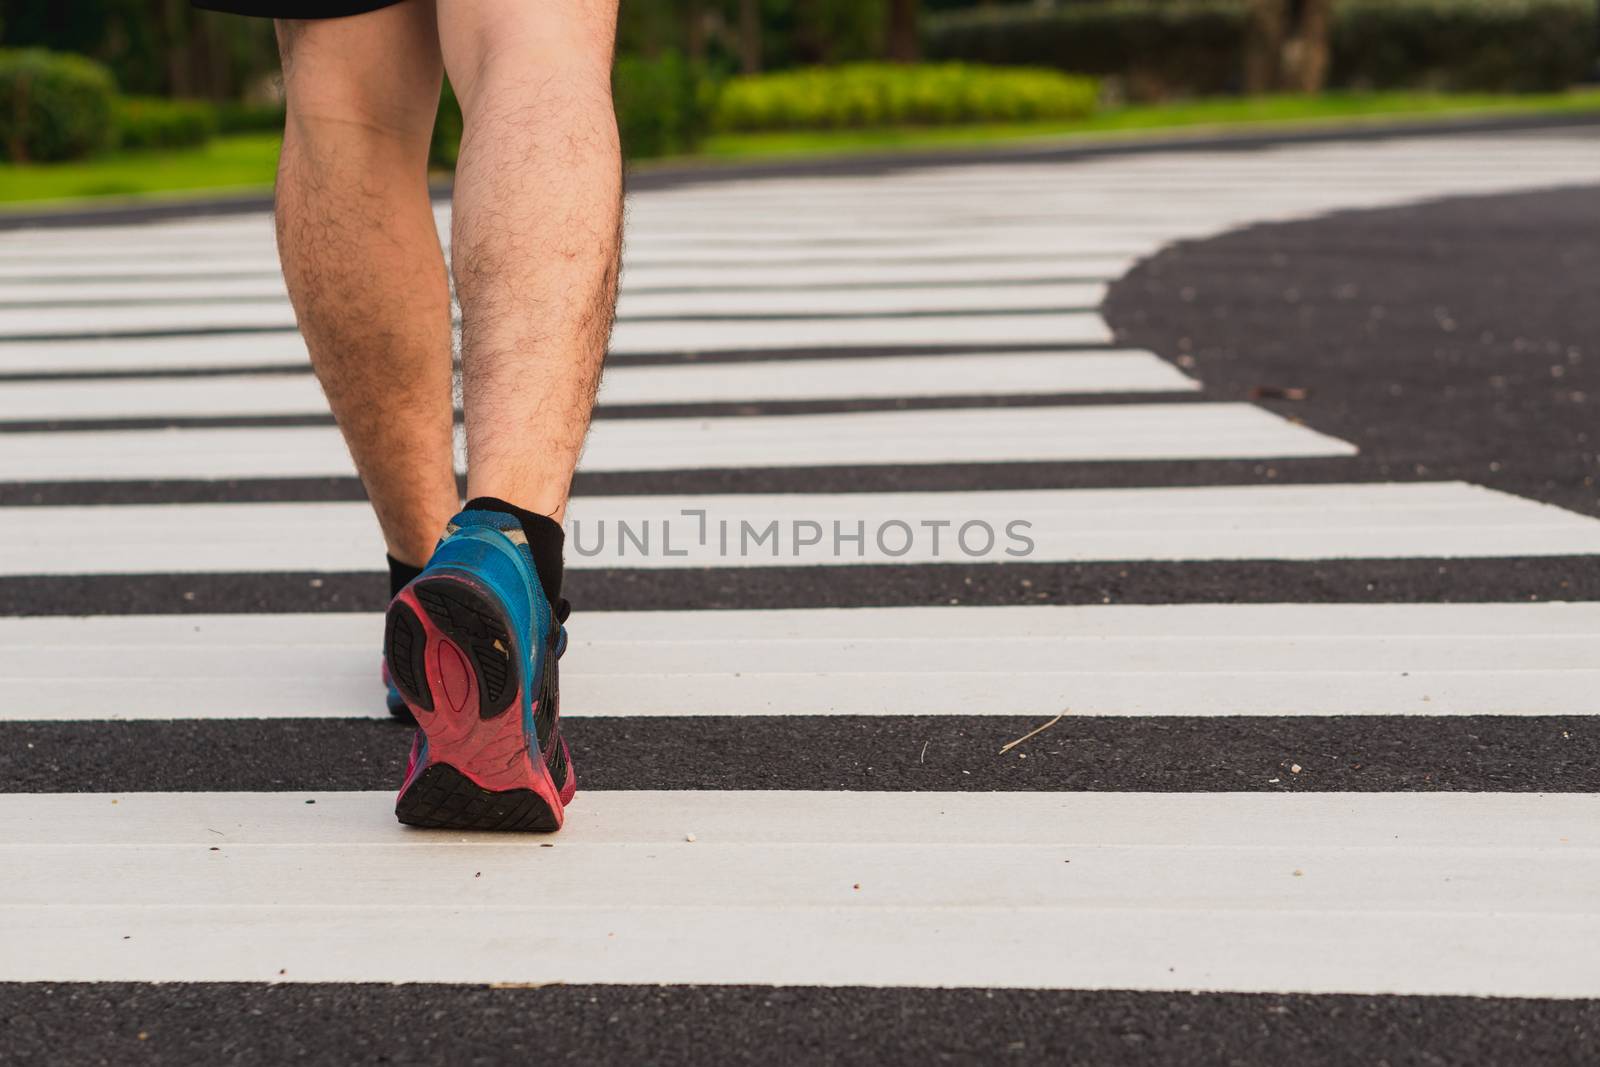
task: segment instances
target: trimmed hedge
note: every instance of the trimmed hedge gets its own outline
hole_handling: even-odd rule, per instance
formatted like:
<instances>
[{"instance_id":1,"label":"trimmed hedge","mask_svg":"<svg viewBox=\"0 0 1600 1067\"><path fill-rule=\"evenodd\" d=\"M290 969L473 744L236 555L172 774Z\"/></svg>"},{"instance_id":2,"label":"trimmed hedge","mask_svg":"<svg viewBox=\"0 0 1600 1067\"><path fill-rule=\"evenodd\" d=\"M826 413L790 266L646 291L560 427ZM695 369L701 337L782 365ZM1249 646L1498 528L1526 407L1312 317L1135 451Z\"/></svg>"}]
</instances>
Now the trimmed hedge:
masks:
<instances>
[{"instance_id":1,"label":"trimmed hedge","mask_svg":"<svg viewBox=\"0 0 1600 1067\"><path fill-rule=\"evenodd\" d=\"M993 68L956 63L920 65L858 64L829 68L810 68L731 79L720 95L713 120L717 130L746 131L956 124L1077 118L1093 113L1099 91L1094 79L1043 69Z\"/></svg>"},{"instance_id":2,"label":"trimmed hedge","mask_svg":"<svg viewBox=\"0 0 1600 1067\"><path fill-rule=\"evenodd\" d=\"M1463 91L1559 90L1583 79L1595 57L1595 6L1592 0L1340 0L1334 11L1330 81L1334 87L1383 88L1430 88ZM937 16L927 19L925 49L929 57L1054 68L1120 77L1135 98L1222 93L1238 89L1248 30L1247 6L1239 0L1105 0L1054 9L992 7Z\"/></svg>"},{"instance_id":3,"label":"trimmed hedge","mask_svg":"<svg viewBox=\"0 0 1600 1067\"><path fill-rule=\"evenodd\" d=\"M17 162L65 160L89 156L112 145L115 133L113 107L116 90L114 80L106 68L84 57L38 49L0 51L0 159Z\"/></svg>"},{"instance_id":4,"label":"trimmed hedge","mask_svg":"<svg viewBox=\"0 0 1600 1067\"><path fill-rule=\"evenodd\" d=\"M613 93L622 148L626 158L635 159L691 152L708 130L717 89L702 69L673 52L654 58L622 57L616 63L613 78ZM447 83L442 99L429 154L435 166L454 167L464 126L459 104Z\"/></svg>"},{"instance_id":5,"label":"trimmed hedge","mask_svg":"<svg viewBox=\"0 0 1600 1067\"><path fill-rule=\"evenodd\" d=\"M130 149L174 148L204 144L218 132L219 125L216 109L208 102L145 97L123 97L114 102L114 113L119 147Z\"/></svg>"}]
</instances>

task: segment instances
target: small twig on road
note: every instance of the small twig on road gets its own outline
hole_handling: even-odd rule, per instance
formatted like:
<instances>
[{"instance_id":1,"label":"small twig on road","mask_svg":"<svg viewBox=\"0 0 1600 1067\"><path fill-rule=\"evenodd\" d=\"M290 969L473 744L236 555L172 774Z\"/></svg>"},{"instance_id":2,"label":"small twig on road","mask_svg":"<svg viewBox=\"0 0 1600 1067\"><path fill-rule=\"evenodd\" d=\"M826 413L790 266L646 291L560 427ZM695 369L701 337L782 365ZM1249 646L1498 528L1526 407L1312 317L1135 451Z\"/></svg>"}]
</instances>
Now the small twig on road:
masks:
<instances>
[{"instance_id":1,"label":"small twig on road","mask_svg":"<svg viewBox=\"0 0 1600 1067\"><path fill-rule=\"evenodd\" d=\"M1253 400L1264 400L1269 399L1295 401L1304 401L1309 399L1309 390L1298 387L1287 387L1264 385L1258 385L1251 388L1249 398Z\"/></svg>"},{"instance_id":2,"label":"small twig on road","mask_svg":"<svg viewBox=\"0 0 1600 1067\"><path fill-rule=\"evenodd\" d=\"M1014 748L1057 724L1064 717L1063 713L1019 738L1009 742L1000 749L998 754L1005 754Z\"/></svg>"}]
</instances>

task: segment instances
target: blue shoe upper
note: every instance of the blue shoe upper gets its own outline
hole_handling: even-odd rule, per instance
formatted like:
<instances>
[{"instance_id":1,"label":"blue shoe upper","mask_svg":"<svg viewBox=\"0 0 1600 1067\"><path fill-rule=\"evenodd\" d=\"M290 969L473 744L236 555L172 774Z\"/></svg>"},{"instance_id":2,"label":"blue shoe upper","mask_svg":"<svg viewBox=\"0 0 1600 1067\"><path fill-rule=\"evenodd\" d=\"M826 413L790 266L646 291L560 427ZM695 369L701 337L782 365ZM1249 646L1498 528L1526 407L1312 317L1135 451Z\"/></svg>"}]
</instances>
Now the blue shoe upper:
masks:
<instances>
[{"instance_id":1,"label":"blue shoe upper","mask_svg":"<svg viewBox=\"0 0 1600 1067\"><path fill-rule=\"evenodd\" d=\"M552 608L545 596L523 529L515 517L500 512L472 510L460 512L451 520L423 573L445 566L468 571L491 588L505 602L518 633L536 633L546 643L553 624Z\"/></svg>"}]
</instances>

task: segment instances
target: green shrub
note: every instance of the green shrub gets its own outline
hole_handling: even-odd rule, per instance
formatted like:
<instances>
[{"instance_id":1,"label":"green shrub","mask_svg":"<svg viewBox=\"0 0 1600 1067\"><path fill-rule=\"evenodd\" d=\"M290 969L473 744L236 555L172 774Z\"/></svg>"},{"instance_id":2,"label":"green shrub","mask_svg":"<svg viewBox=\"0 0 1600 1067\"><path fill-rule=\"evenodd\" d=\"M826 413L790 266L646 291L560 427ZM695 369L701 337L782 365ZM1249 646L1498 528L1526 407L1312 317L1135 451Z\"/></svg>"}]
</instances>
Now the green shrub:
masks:
<instances>
[{"instance_id":1,"label":"green shrub","mask_svg":"<svg viewBox=\"0 0 1600 1067\"><path fill-rule=\"evenodd\" d=\"M622 57L617 63L613 79L613 91L623 152L629 158L643 158L691 152L708 131L719 88L702 69L676 53L668 52L657 58Z\"/></svg>"},{"instance_id":2,"label":"green shrub","mask_svg":"<svg viewBox=\"0 0 1600 1067\"><path fill-rule=\"evenodd\" d=\"M1134 99L1211 94L1237 90L1241 78L1247 34L1247 7L1241 0L1105 0L1060 8L988 7L934 16L927 21L925 49L930 57L1003 64L1039 66L1117 77ZM1509 91L1562 89L1582 79L1595 56L1595 6L1592 0L1340 0L1334 11L1330 81L1336 87Z\"/></svg>"},{"instance_id":3,"label":"green shrub","mask_svg":"<svg viewBox=\"0 0 1600 1067\"><path fill-rule=\"evenodd\" d=\"M109 147L114 141L113 103L116 87L108 70L84 57L35 49L0 51L0 159L15 161L52 161L86 157Z\"/></svg>"},{"instance_id":4,"label":"green shrub","mask_svg":"<svg viewBox=\"0 0 1600 1067\"><path fill-rule=\"evenodd\" d=\"M702 69L672 52L655 59L624 57L617 62L613 78L613 93L622 148L626 158L634 159L691 152L708 130L717 89ZM454 167L464 126L459 104L449 86L445 86L429 156L436 167Z\"/></svg>"},{"instance_id":5,"label":"green shrub","mask_svg":"<svg viewBox=\"0 0 1600 1067\"><path fill-rule=\"evenodd\" d=\"M282 132L284 124L285 110L282 104L265 104L230 101L216 105L218 132L224 134Z\"/></svg>"},{"instance_id":6,"label":"green shrub","mask_svg":"<svg viewBox=\"0 0 1600 1067\"><path fill-rule=\"evenodd\" d=\"M1332 45L1332 77L1338 85L1357 87L1422 87L1462 91L1543 91L1563 89L1583 79L1596 53L1596 7L1592 0L1343 0L1337 8Z\"/></svg>"},{"instance_id":7,"label":"green shrub","mask_svg":"<svg viewBox=\"0 0 1600 1067\"><path fill-rule=\"evenodd\" d=\"M929 58L1052 68L1121 79L1125 93L1139 99L1227 92L1237 86L1244 63L1247 9L1239 0L1107 0L1052 9L1028 7L985 7L932 17L925 26L925 53Z\"/></svg>"},{"instance_id":8,"label":"green shrub","mask_svg":"<svg viewBox=\"0 0 1600 1067\"><path fill-rule=\"evenodd\" d=\"M747 131L926 125L1021 121L1084 117L1094 110L1098 89L1093 79L1066 75L1054 70L1004 69L950 63L922 65L860 64L829 68L808 68L732 79L723 90L714 116L717 130Z\"/></svg>"},{"instance_id":9,"label":"green shrub","mask_svg":"<svg viewBox=\"0 0 1600 1067\"><path fill-rule=\"evenodd\" d=\"M207 102L191 100L172 100L148 97L118 98L113 107L119 147L130 149L173 148L204 144L218 132L218 121L215 108Z\"/></svg>"},{"instance_id":10,"label":"green shrub","mask_svg":"<svg viewBox=\"0 0 1600 1067\"><path fill-rule=\"evenodd\" d=\"M457 161L463 128L463 121L460 105L447 80L442 91L440 107L435 123L430 146L430 163L437 168L452 169Z\"/></svg>"}]
</instances>

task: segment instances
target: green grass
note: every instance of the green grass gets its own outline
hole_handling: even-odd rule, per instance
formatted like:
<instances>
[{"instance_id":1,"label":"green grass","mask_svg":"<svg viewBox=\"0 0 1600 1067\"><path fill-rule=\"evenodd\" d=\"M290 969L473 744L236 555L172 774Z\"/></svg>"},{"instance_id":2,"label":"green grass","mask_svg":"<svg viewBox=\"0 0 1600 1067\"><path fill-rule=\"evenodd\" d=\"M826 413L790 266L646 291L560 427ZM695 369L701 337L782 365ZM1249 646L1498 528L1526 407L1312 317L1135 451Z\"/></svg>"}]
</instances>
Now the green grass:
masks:
<instances>
[{"instance_id":1,"label":"green grass","mask_svg":"<svg viewBox=\"0 0 1600 1067\"><path fill-rule=\"evenodd\" d=\"M275 172L280 138L274 134L251 134L219 138L203 146L192 148L118 153L82 162L28 165L0 165L0 203L31 201L66 201L93 198L204 192L217 194L270 188Z\"/></svg>"},{"instance_id":2,"label":"green grass","mask_svg":"<svg viewBox=\"0 0 1600 1067\"><path fill-rule=\"evenodd\" d=\"M1044 142L1088 136L1144 136L1179 130L1212 131L1257 126L1299 126L1454 116L1600 112L1600 90L1587 89L1563 94L1527 95L1445 95L1414 93L1331 94L1314 97L1233 98L1119 108L1076 121L950 127L723 134L711 136L696 159L714 162L907 150L990 146L1007 142ZM223 137L199 148L122 153L86 162L42 165L0 165L0 205L99 198L206 193L217 194L270 188L276 164L279 139L270 133Z\"/></svg>"},{"instance_id":3,"label":"green grass","mask_svg":"<svg viewBox=\"0 0 1600 1067\"><path fill-rule=\"evenodd\" d=\"M1146 135L1175 130L1224 130L1238 127L1283 125L1296 126L1367 120L1377 121L1454 116L1600 112L1600 90L1591 89L1561 94L1521 95L1449 95L1406 92L1210 99L1183 103L1133 106L1108 110L1082 120L1026 124L1004 124L955 127L802 131L714 135L703 145L701 155L715 159L739 160L925 148L977 147L1006 142L1047 140L1099 135Z\"/></svg>"}]
</instances>

